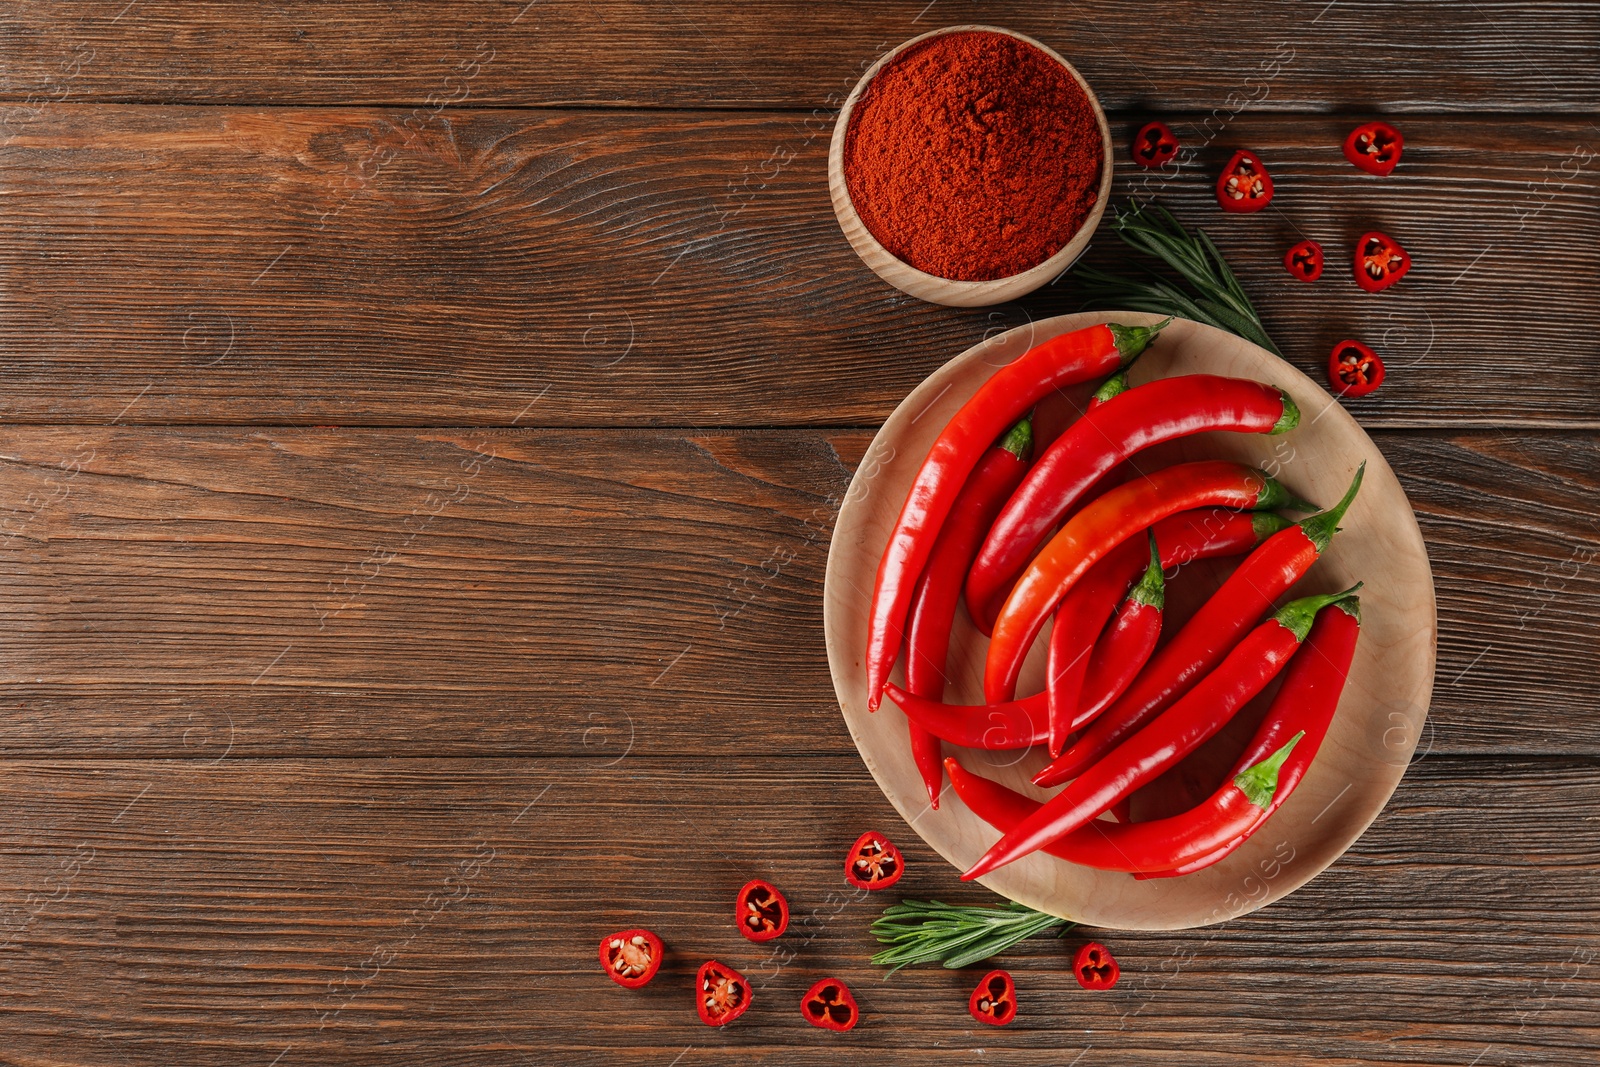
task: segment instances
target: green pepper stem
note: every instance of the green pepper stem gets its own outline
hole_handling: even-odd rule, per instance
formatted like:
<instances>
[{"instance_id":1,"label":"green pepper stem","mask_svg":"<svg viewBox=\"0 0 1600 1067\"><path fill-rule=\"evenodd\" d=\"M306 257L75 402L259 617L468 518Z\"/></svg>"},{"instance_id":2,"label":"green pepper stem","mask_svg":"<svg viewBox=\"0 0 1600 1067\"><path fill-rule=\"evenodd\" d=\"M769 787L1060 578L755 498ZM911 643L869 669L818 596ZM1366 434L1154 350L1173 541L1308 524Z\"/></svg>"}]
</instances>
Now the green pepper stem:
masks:
<instances>
[{"instance_id":1,"label":"green pepper stem","mask_svg":"<svg viewBox=\"0 0 1600 1067\"><path fill-rule=\"evenodd\" d=\"M1294 634L1297 642L1303 642L1308 635L1315 617L1322 609L1351 597L1364 583L1358 582L1353 586L1341 592L1303 598L1290 602L1273 615L1273 619Z\"/></svg>"},{"instance_id":2,"label":"green pepper stem","mask_svg":"<svg viewBox=\"0 0 1600 1067\"><path fill-rule=\"evenodd\" d=\"M1234 777L1233 782L1245 795L1252 804L1264 810L1269 807L1276 793L1280 769L1293 749L1306 734L1304 730L1297 733L1285 744L1265 760L1246 769Z\"/></svg>"},{"instance_id":3,"label":"green pepper stem","mask_svg":"<svg viewBox=\"0 0 1600 1067\"><path fill-rule=\"evenodd\" d=\"M1092 400L1098 403L1104 403L1128 390L1130 386L1129 381L1129 368L1125 367L1105 381L1093 395Z\"/></svg>"},{"instance_id":4,"label":"green pepper stem","mask_svg":"<svg viewBox=\"0 0 1600 1067\"><path fill-rule=\"evenodd\" d=\"M1264 483L1258 493L1257 500L1252 510L1276 510L1282 508L1299 511L1319 511L1319 507L1300 498L1264 471L1258 471Z\"/></svg>"},{"instance_id":5,"label":"green pepper stem","mask_svg":"<svg viewBox=\"0 0 1600 1067\"><path fill-rule=\"evenodd\" d=\"M1169 316L1160 322L1151 326L1129 326L1117 323L1106 323L1112 333L1115 345L1120 356L1122 366L1126 367L1150 345L1164 328L1174 320Z\"/></svg>"},{"instance_id":6,"label":"green pepper stem","mask_svg":"<svg viewBox=\"0 0 1600 1067\"><path fill-rule=\"evenodd\" d=\"M1353 617L1359 626L1362 620L1359 597L1353 595L1334 603L1334 607Z\"/></svg>"},{"instance_id":7,"label":"green pepper stem","mask_svg":"<svg viewBox=\"0 0 1600 1067\"><path fill-rule=\"evenodd\" d=\"M1362 484L1366 465L1364 460L1354 475L1352 482L1343 497L1334 507L1302 520L1299 524L1307 537L1314 545L1319 555L1325 552L1334 534L1338 532L1338 524L1355 498Z\"/></svg>"},{"instance_id":8,"label":"green pepper stem","mask_svg":"<svg viewBox=\"0 0 1600 1067\"><path fill-rule=\"evenodd\" d=\"M1147 569L1129 593L1127 599L1160 610L1164 610L1164 584L1165 580L1155 536L1153 530L1148 534L1151 554Z\"/></svg>"},{"instance_id":9,"label":"green pepper stem","mask_svg":"<svg viewBox=\"0 0 1600 1067\"><path fill-rule=\"evenodd\" d=\"M1275 435L1287 432L1297 427L1300 421L1300 413L1299 408L1287 392L1279 388L1282 405L1282 414L1268 434Z\"/></svg>"},{"instance_id":10,"label":"green pepper stem","mask_svg":"<svg viewBox=\"0 0 1600 1067\"><path fill-rule=\"evenodd\" d=\"M1295 524L1272 511L1253 512L1251 518L1252 530L1258 543Z\"/></svg>"},{"instance_id":11,"label":"green pepper stem","mask_svg":"<svg viewBox=\"0 0 1600 1067\"><path fill-rule=\"evenodd\" d=\"M1033 437L1031 420L1032 414L1030 413L1013 426L1000 441L998 446L1010 452L1020 460L1026 460L1032 449Z\"/></svg>"}]
</instances>

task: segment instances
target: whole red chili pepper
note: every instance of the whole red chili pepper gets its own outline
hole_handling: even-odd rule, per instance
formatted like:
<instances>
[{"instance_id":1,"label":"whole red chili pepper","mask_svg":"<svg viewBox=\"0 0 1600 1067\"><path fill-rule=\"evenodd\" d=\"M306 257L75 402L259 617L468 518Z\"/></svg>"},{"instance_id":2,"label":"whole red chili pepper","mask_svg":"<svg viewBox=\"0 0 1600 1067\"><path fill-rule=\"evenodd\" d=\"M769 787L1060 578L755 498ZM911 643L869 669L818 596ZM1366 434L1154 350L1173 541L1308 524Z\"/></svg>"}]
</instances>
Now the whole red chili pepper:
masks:
<instances>
[{"instance_id":1,"label":"whole red chili pepper","mask_svg":"<svg viewBox=\"0 0 1600 1067\"><path fill-rule=\"evenodd\" d=\"M1379 120L1357 126L1347 137L1343 146L1344 155L1352 164L1362 170L1376 175L1385 176L1391 173L1401 159L1404 143L1403 135L1394 127Z\"/></svg>"},{"instance_id":2,"label":"whole red chili pepper","mask_svg":"<svg viewBox=\"0 0 1600 1067\"><path fill-rule=\"evenodd\" d=\"M735 920L742 935L754 942L764 942L780 936L786 929L789 919L789 906L783 894L770 883L757 879L746 883L738 892L735 905Z\"/></svg>"},{"instance_id":3,"label":"whole red chili pepper","mask_svg":"<svg viewBox=\"0 0 1600 1067\"><path fill-rule=\"evenodd\" d=\"M1153 544L1147 557L1138 538L1129 537L1096 563L1061 601L1056 610L1053 629L1048 644L1046 683L1050 755L1059 755L1069 734L1080 726L1076 718L1092 652L1097 639L1127 589L1130 580L1147 558L1153 558L1159 574L1159 556Z\"/></svg>"},{"instance_id":4,"label":"whole red chili pepper","mask_svg":"<svg viewBox=\"0 0 1600 1067\"><path fill-rule=\"evenodd\" d=\"M1381 232L1373 231L1362 235L1355 245L1354 262L1354 272L1357 283L1367 292L1376 293L1392 285L1407 273L1411 266L1411 258L1396 241Z\"/></svg>"},{"instance_id":5,"label":"whole red chili pepper","mask_svg":"<svg viewBox=\"0 0 1600 1067\"><path fill-rule=\"evenodd\" d=\"M1354 398L1368 395L1381 385L1385 376L1385 368L1381 357L1369 347L1357 340L1347 339L1336 344L1331 353L1328 368L1328 375L1330 383L1339 395Z\"/></svg>"},{"instance_id":6,"label":"whole red chili pepper","mask_svg":"<svg viewBox=\"0 0 1600 1067\"><path fill-rule=\"evenodd\" d=\"M1263 803L1270 800L1277 785L1278 768L1293 747L1295 738L1278 752L1234 776L1203 803L1179 815L1135 824L1120 816L1116 825L1096 819L1042 847L1046 853L1082 866L1139 875L1164 870L1175 864L1209 858L1216 850L1242 840L1241 836L1262 818ZM1040 809L1041 802L967 770L953 756L945 762L956 796L975 814L1003 833L1009 832Z\"/></svg>"},{"instance_id":7,"label":"whole red chili pepper","mask_svg":"<svg viewBox=\"0 0 1600 1067\"><path fill-rule=\"evenodd\" d=\"M1074 958L1073 971L1078 982L1084 989L1097 991L1110 989L1116 985L1120 976L1120 968L1112 954L1100 943L1090 942L1079 949Z\"/></svg>"},{"instance_id":8,"label":"whole red chili pepper","mask_svg":"<svg viewBox=\"0 0 1600 1067\"><path fill-rule=\"evenodd\" d=\"M1141 127L1134 137L1131 146L1131 156L1134 164L1147 169L1158 168L1176 156L1180 146L1178 139L1164 122L1152 121Z\"/></svg>"},{"instance_id":9,"label":"whole red chili pepper","mask_svg":"<svg viewBox=\"0 0 1600 1067\"><path fill-rule=\"evenodd\" d=\"M949 517L939 534L915 593L907 635L906 687L912 694L942 701L946 680L945 670L951 629L967 571L992 521L1025 474L1032 441L1032 422L1025 417L985 454L960 491ZM942 786L942 747L938 738L908 719L911 753L921 774L933 808L937 810Z\"/></svg>"},{"instance_id":10,"label":"whole red chili pepper","mask_svg":"<svg viewBox=\"0 0 1600 1067\"><path fill-rule=\"evenodd\" d=\"M663 945L657 934L645 929L632 929L617 932L601 940L599 946L599 960L608 977L625 988L634 989L647 984L658 972L664 953Z\"/></svg>"},{"instance_id":11,"label":"whole red chili pepper","mask_svg":"<svg viewBox=\"0 0 1600 1067\"><path fill-rule=\"evenodd\" d=\"M1292 601L1247 635L1212 672L1149 725L1113 750L996 842L961 878L976 879L1055 841L1087 824L1122 798L1166 771L1221 729L1238 710L1271 682L1309 633L1316 613L1327 605L1352 594L1359 585L1351 590Z\"/></svg>"},{"instance_id":12,"label":"whole red chili pepper","mask_svg":"<svg viewBox=\"0 0 1600 1067\"><path fill-rule=\"evenodd\" d=\"M975 1020L991 1025L1001 1026L1009 1024L1015 1017L1017 1012L1015 984L1009 973L1003 970L994 970L983 976L969 998L969 1012Z\"/></svg>"},{"instance_id":13,"label":"whole red chili pepper","mask_svg":"<svg viewBox=\"0 0 1600 1067\"><path fill-rule=\"evenodd\" d=\"M1141 872L1137 877L1166 877L1192 873L1226 858L1249 838L1293 793L1320 749L1343 692L1359 635L1360 617L1358 598L1352 597L1325 609L1317 617L1310 635L1285 671L1283 683L1255 736L1234 765L1234 782L1291 749L1273 783L1258 778L1259 788L1251 798L1257 809L1231 840L1201 856L1160 871Z\"/></svg>"},{"instance_id":14,"label":"whole red chili pepper","mask_svg":"<svg viewBox=\"0 0 1600 1067\"><path fill-rule=\"evenodd\" d=\"M859 1019L859 1010L856 1001L845 983L835 978L825 978L815 983L801 999L801 1013L808 1023L827 1030L842 1032L852 1029Z\"/></svg>"},{"instance_id":15,"label":"whole red chili pepper","mask_svg":"<svg viewBox=\"0 0 1600 1067\"><path fill-rule=\"evenodd\" d=\"M1007 750L1032 747L1047 742L1048 691L1015 701L994 705L951 705L918 697L890 682L884 693L916 724L946 742L974 749ZM1273 513L1239 512L1218 508L1193 510L1169 517L1153 527L1164 568L1174 568L1196 560L1241 554L1291 524ZM1136 576L1139 563L1132 564L1121 578L1123 588ZM1071 729L1078 729L1087 720L1081 711Z\"/></svg>"},{"instance_id":16,"label":"whole red chili pepper","mask_svg":"<svg viewBox=\"0 0 1600 1067\"><path fill-rule=\"evenodd\" d=\"M1175 865L1210 862L1218 850L1235 848L1273 810L1269 805L1284 788L1281 767L1301 738L1297 734L1276 751L1238 771L1205 801L1179 815L1135 824L1121 818L1116 826L1096 819L1043 847L1043 852L1082 866L1141 875L1167 872ZM953 756L945 761L957 797L975 814L1005 834L1039 810L1041 802L965 769ZM1292 662L1299 662L1305 646Z\"/></svg>"},{"instance_id":17,"label":"whole red chili pepper","mask_svg":"<svg viewBox=\"0 0 1600 1067\"><path fill-rule=\"evenodd\" d=\"M1126 690L1153 653L1161 630L1165 600L1165 583L1161 559L1155 554L1152 534L1152 559L1145 573L1134 586L1094 646L1073 722L1081 725L1093 720Z\"/></svg>"},{"instance_id":18,"label":"whole red chili pepper","mask_svg":"<svg viewBox=\"0 0 1600 1067\"><path fill-rule=\"evenodd\" d=\"M696 977L696 1007L701 1021L707 1025L720 1027L731 1022L747 1011L752 1001L751 988L741 973L715 960L708 960L699 967Z\"/></svg>"},{"instance_id":19,"label":"whole red chili pepper","mask_svg":"<svg viewBox=\"0 0 1600 1067\"><path fill-rule=\"evenodd\" d=\"M976 622L987 633L1014 581L1049 533L1101 477L1132 455L1156 444L1199 433L1221 431L1280 434L1296 427L1300 412L1284 391L1252 380L1196 374L1161 379L1130 389L1094 407L1045 449L995 520L971 568L966 587L967 604Z\"/></svg>"},{"instance_id":20,"label":"whole red chili pepper","mask_svg":"<svg viewBox=\"0 0 1600 1067\"><path fill-rule=\"evenodd\" d=\"M1114 489L1076 513L1032 561L1013 588L997 620L987 654L985 673L985 695L990 704L1012 699L1025 654L1058 601L1100 559L1128 537L1179 511L1205 506L1228 506L1269 510L1284 506L1312 510L1291 496L1282 486L1259 470L1224 461L1203 461L1176 465Z\"/></svg>"},{"instance_id":21,"label":"whole red chili pepper","mask_svg":"<svg viewBox=\"0 0 1600 1067\"><path fill-rule=\"evenodd\" d=\"M1118 370L1142 352L1171 319L1150 327L1101 324L1055 337L1035 346L990 377L944 427L918 471L879 565L872 601L866 656L869 709L875 710L899 650L915 585L959 491L987 447L1041 399L1061 387L1081 382Z\"/></svg>"},{"instance_id":22,"label":"whole red chili pepper","mask_svg":"<svg viewBox=\"0 0 1600 1067\"><path fill-rule=\"evenodd\" d=\"M1314 282L1321 276L1324 266L1324 251L1317 241L1306 239L1292 246L1285 254L1283 262L1286 270L1297 279L1306 282Z\"/></svg>"},{"instance_id":23,"label":"whole red chili pepper","mask_svg":"<svg viewBox=\"0 0 1600 1067\"><path fill-rule=\"evenodd\" d=\"M1274 191L1273 181L1259 158L1248 150L1237 150L1217 180L1216 197L1223 210L1232 213L1247 213L1261 210L1271 201Z\"/></svg>"},{"instance_id":24,"label":"whole red chili pepper","mask_svg":"<svg viewBox=\"0 0 1600 1067\"><path fill-rule=\"evenodd\" d=\"M904 872L904 860L900 851L889 839L874 831L867 831L858 838L847 854L844 866L846 879L851 884L870 891L886 889L898 882Z\"/></svg>"},{"instance_id":25,"label":"whole red chili pepper","mask_svg":"<svg viewBox=\"0 0 1600 1067\"><path fill-rule=\"evenodd\" d=\"M1077 741L1033 779L1042 786L1058 785L1075 777L1129 737L1180 696L1205 673L1212 670L1244 632L1314 564L1327 547L1364 478L1364 463L1341 501L1328 511L1311 516L1265 540L1231 575L1152 660L1123 696L1099 716Z\"/></svg>"}]
</instances>

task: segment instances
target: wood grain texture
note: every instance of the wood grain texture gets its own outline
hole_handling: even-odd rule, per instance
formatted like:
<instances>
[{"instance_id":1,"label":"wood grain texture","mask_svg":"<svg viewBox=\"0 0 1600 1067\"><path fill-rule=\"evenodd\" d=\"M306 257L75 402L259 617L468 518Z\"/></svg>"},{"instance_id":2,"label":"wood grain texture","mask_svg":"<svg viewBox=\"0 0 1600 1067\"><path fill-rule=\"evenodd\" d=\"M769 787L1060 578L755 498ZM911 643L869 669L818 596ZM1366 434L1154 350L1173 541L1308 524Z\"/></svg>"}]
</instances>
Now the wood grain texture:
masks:
<instances>
[{"instance_id":1,"label":"wood grain texture","mask_svg":"<svg viewBox=\"0 0 1600 1067\"><path fill-rule=\"evenodd\" d=\"M43 756L174 756L668 754L853 751L830 686L821 631L822 572L837 505L871 435L860 431L529 431L6 427L0 430L0 698L13 713L0 722L5 751ZM1439 676L1423 752L1600 754L1592 621L1600 615L1600 534L1591 504L1600 487L1595 436L1485 431L1465 434L1379 433L1375 438L1413 502L1429 546L1440 602Z\"/></svg>"},{"instance_id":2,"label":"wood grain texture","mask_svg":"<svg viewBox=\"0 0 1600 1067\"><path fill-rule=\"evenodd\" d=\"M935 309L887 287L859 262L838 230L825 185L829 117L453 111L443 116L355 109L80 107L69 102L44 109L0 148L6 207L0 214L0 341L8 378L0 413L8 422L373 423L412 425L875 425L932 369L990 333L1079 306L1070 279L1000 310ZM1407 123L1406 161L1389 181L1357 173L1337 149L1352 120L1238 115L1171 180L1119 166L1115 194L1153 193L1218 238L1293 364L1318 376L1335 341L1361 336L1383 351L1391 372L1383 390L1352 408L1366 426L1514 425L1600 427L1600 349L1582 324L1600 313L1593 277L1600 271L1600 217L1594 130L1584 121L1419 118ZM1278 181L1273 211L1225 218L1215 207L1211 178L1236 143L1259 150ZM1382 227L1406 245L1417 265L1400 285L1375 297L1355 288L1346 262L1358 233ZM1296 283L1281 269L1281 251L1304 233L1325 243L1331 266L1317 285ZM1099 266L1130 267L1105 234L1087 257ZM1194 144L1209 136L1201 121L1176 126Z\"/></svg>"},{"instance_id":3,"label":"wood grain texture","mask_svg":"<svg viewBox=\"0 0 1600 1067\"><path fill-rule=\"evenodd\" d=\"M1215 929L1188 935L1101 935L1121 960L1124 980L1106 995L1077 990L1063 961L1090 933L1033 941L1003 960L1018 978L1022 1011L1013 1027L992 1032L967 1018L964 997L981 970L915 969L886 980L868 964L868 924L886 902L844 885L838 859L860 828L876 825L898 838L909 856L904 892L959 901L983 900L900 824L853 755L796 762L777 756L745 760L480 760L0 763L0 791L13 815L0 830L1 1016L14 1062L70 1064L302 1064L667 1063L691 1046L682 1063L836 1064L844 1047L897 1062L1062 1064L1092 1046L1082 1062L1120 1064L1307 1063L1583 1065L1600 1049L1599 914L1591 889L1600 871L1600 773L1591 763L1424 760L1413 768L1387 811L1347 856L1293 898ZM710 1033L693 1018L686 978L708 956L741 968L757 987L752 1012L728 1030ZM638 994L613 988L592 958L601 935L638 923L659 931L670 950L660 977ZM744 942L729 918L735 888L756 875L783 887L795 910L789 933L768 947ZM864 1023L842 1040L814 1031L798 1018L799 993L824 973L851 982L864 1010ZM1260 889L1265 873L1237 888L1238 900Z\"/></svg>"},{"instance_id":4,"label":"wood grain texture","mask_svg":"<svg viewBox=\"0 0 1600 1067\"><path fill-rule=\"evenodd\" d=\"M10 44L0 89L16 100L64 92L80 100L207 103L398 103L423 105L464 98L503 106L836 107L865 63L900 41L938 26L978 21L1037 36L1078 64L1109 106L1207 110L1243 99L1271 109L1320 112L1343 106L1396 111L1587 111L1600 86L1593 56L1597 43L1595 4L1513 0L1453 5L1445 18L1429 5L1395 0L1331 3L1324 0L1256 5L1247 14L1195 5L1166 5L1159 14L1109 0L1085 0L1066 5L912 0L858 5L775 2L659 5L633 0L504 0L477 4L346 2L334 9L306 0L283 3L245 17L226 1L100 0L64 8L41 2L10 4L0 28Z\"/></svg>"},{"instance_id":5,"label":"wood grain texture","mask_svg":"<svg viewBox=\"0 0 1600 1067\"><path fill-rule=\"evenodd\" d=\"M1596 4L1486 0L1445 8L1396 0L1316 0L1232 10L1112 3L655 4L602 0L237 5L220 0L0 4L0 698L11 713L0 721L0 1010L8 1062L35 1064L828 1065L839 1063L1091 1065L1589 1065L1598 1052L1595 646L1600 353L1584 325L1600 311ZM1355 407L1415 502L1441 595L1440 675L1428 731L1392 805L1349 854L1289 900L1211 931L1115 938L1124 983L1098 998L1077 992L1062 966L1079 935L1017 951L1024 1016L1006 1031L969 1026L961 1007L975 972L870 973L865 927L884 902L847 897L836 857L866 825L897 833L911 860L907 892L980 902L892 813L849 744L821 656L821 566L835 506L876 425L929 371L986 335L1077 306L1066 281L1022 304L981 312L929 308L881 284L853 257L828 208L824 152L835 109L872 58L924 28L996 21L1060 47L1112 109L1113 143L1158 114L1199 152L1175 179L1117 171L1115 194L1155 193L1219 238L1294 364L1313 374L1342 336L1377 342L1392 370L1383 392ZM696 1024L684 988L694 965L716 953L761 982L756 1009L727 1032ZM638 995L614 989L592 963L599 935L644 920L674 949L660 980ZM759 873L788 890L797 919L777 949L758 954L725 920L735 886ZM1279 184L1274 213L1222 220L1207 180L1237 146L1262 152ZM1369 299L1344 278L1347 245L1373 226L1400 237L1418 264L1400 287ZM1349 126L1372 113L1400 113L1408 156L1391 180L1356 175L1336 151ZM822 1035L794 1018L799 992L822 972L851 980L868 1018L853 1035ZM1277 259L1302 231L1328 246L1331 270L1317 287L1289 283ZM327 424L517 428L356 431Z\"/></svg>"}]
</instances>

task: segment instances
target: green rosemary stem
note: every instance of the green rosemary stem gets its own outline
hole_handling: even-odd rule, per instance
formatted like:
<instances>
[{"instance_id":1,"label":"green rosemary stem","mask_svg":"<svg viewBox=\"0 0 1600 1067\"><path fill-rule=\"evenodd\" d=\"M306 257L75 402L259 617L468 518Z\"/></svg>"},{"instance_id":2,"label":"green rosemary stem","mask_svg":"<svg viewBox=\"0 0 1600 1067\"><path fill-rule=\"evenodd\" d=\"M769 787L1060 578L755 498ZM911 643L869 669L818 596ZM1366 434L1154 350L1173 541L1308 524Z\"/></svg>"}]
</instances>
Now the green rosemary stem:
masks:
<instances>
[{"instance_id":1,"label":"green rosemary stem","mask_svg":"<svg viewBox=\"0 0 1600 1067\"><path fill-rule=\"evenodd\" d=\"M948 968L960 968L996 955L1017 943L1058 926L1068 930L1073 924L1066 920L1011 902L996 907L947 905L937 901L906 900L888 907L870 928L880 943L892 946L872 956L872 964L890 967L892 972L908 965L937 962Z\"/></svg>"},{"instance_id":2,"label":"green rosemary stem","mask_svg":"<svg viewBox=\"0 0 1600 1067\"><path fill-rule=\"evenodd\" d=\"M1282 355L1266 331L1257 312L1234 272L1206 233L1198 229L1192 234L1163 206L1153 201L1119 208L1112 226L1121 240L1131 248L1163 262L1194 289L1192 295L1148 266L1147 277L1125 277L1086 267L1073 269L1086 298L1086 307L1115 308L1175 315L1200 321L1237 334L1274 353Z\"/></svg>"}]
</instances>

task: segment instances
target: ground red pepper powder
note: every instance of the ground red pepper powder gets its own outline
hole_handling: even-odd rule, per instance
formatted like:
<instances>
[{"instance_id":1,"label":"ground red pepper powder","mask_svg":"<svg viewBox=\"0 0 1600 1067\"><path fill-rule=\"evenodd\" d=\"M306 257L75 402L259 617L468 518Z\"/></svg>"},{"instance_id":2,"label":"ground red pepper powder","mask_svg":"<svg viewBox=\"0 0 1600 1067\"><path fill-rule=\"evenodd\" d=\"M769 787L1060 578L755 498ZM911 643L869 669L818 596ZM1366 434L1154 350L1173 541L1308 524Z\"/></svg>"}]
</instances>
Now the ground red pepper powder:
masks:
<instances>
[{"instance_id":1,"label":"ground red pepper powder","mask_svg":"<svg viewBox=\"0 0 1600 1067\"><path fill-rule=\"evenodd\" d=\"M1008 35L982 31L963 31L936 36L905 50L877 72L853 108L844 146L843 171L852 204L868 230L892 255L926 273L953 280L989 280L1015 275L1048 259L1072 238L1096 203L1104 159L1103 135L1090 99L1076 80L1050 54Z\"/></svg>"}]
</instances>

